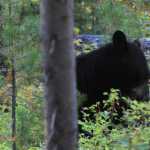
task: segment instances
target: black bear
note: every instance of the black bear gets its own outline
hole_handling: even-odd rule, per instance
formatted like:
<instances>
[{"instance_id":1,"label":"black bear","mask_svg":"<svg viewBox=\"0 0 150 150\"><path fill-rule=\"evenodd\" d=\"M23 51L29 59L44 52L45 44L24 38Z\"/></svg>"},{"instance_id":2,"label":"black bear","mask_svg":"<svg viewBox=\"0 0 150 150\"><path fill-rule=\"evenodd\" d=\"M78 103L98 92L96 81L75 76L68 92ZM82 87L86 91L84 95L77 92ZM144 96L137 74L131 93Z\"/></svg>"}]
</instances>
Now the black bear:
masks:
<instances>
[{"instance_id":1,"label":"black bear","mask_svg":"<svg viewBox=\"0 0 150 150\"><path fill-rule=\"evenodd\" d=\"M132 91L136 92L136 88L148 83L149 73L149 71L147 63L144 55L142 51L139 46L138 46L133 42L129 42L127 39L125 34L121 31L117 31L113 34L112 41L112 42L107 44L100 48L87 54L84 54L77 56L76 60L77 70L76 68L77 78L77 87L80 92L87 95L88 100L83 103L82 106L89 106L96 103L98 101L102 102L103 96L103 92L109 91L111 88L118 89L119 89L122 95L125 96L130 96L134 95Z\"/></svg>"}]
</instances>

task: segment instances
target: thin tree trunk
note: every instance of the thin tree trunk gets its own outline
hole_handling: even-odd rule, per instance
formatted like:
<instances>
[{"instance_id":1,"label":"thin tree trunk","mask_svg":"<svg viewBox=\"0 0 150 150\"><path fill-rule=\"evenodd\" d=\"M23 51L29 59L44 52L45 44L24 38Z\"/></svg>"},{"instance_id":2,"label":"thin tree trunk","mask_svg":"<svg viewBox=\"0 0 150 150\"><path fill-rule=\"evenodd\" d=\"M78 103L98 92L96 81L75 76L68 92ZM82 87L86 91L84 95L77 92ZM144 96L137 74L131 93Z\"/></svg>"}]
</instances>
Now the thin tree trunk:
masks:
<instances>
[{"instance_id":1,"label":"thin tree trunk","mask_svg":"<svg viewBox=\"0 0 150 150\"><path fill-rule=\"evenodd\" d=\"M76 99L75 76L75 62L73 48L73 32L72 34L73 28L73 0L43 0L41 5L42 19L42 44L44 52L44 60L45 82L45 90L46 100L45 104L46 134L46 150L75 150L77 146L76 140L77 124Z\"/></svg>"},{"instance_id":2,"label":"thin tree trunk","mask_svg":"<svg viewBox=\"0 0 150 150\"><path fill-rule=\"evenodd\" d=\"M12 58L12 139L13 141L12 146L12 150L16 150L16 76L15 65L14 58Z\"/></svg>"},{"instance_id":3,"label":"thin tree trunk","mask_svg":"<svg viewBox=\"0 0 150 150\"><path fill-rule=\"evenodd\" d=\"M11 71L12 75L12 115L11 113L12 117L12 150L16 150L16 75L15 66L14 55L12 55L11 61L12 65ZM12 1L10 0L9 3L8 7L9 19L9 25L11 25L13 20L11 19L13 19L12 16ZM13 34L10 30L9 41L9 50L11 51L12 49L10 48L13 42ZM13 50L12 53L13 54Z\"/></svg>"}]
</instances>

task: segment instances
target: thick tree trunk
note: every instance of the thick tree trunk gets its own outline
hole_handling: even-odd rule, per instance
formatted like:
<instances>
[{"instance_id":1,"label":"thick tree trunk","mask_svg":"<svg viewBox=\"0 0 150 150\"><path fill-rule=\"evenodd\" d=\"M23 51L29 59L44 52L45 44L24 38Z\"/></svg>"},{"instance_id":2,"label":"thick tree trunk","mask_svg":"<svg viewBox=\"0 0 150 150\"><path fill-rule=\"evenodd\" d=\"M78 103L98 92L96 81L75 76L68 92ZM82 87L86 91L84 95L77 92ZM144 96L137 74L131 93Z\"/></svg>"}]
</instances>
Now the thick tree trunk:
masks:
<instances>
[{"instance_id":1,"label":"thick tree trunk","mask_svg":"<svg viewBox=\"0 0 150 150\"><path fill-rule=\"evenodd\" d=\"M77 120L76 104L75 71L75 62L73 48L73 33L72 35L73 27L73 0L43 0L41 5L42 19L42 32L41 30L42 38L42 42L44 53L44 60L45 80L45 84L46 102L45 106L46 126L46 150L75 150L77 146L76 144Z\"/></svg>"}]
</instances>

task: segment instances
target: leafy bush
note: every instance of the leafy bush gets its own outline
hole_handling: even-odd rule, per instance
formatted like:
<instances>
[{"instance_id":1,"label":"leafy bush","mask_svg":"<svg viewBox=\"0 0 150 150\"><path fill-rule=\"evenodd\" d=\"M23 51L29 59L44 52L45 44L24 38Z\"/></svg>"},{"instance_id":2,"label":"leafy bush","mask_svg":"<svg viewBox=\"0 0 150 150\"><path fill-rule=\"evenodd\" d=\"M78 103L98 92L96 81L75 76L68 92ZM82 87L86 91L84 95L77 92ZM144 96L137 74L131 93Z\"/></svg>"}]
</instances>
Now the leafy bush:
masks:
<instances>
[{"instance_id":1,"label":"leafy bush","mask_svg":"<svg viewBox=\"0 0 150 150\"><path fill-rule=\"evenodd\" d=\"M118 96L117 91L113 90L111 94L110 94L106 103L106 104L110 106L110 108L105 111L103 112L98 112L96 111L97 105L95 105L85 109L86 110L88 109L89 111L94 112L95 116L95 120L92 120L89 115L84 112L84 122L79 120L79 124L81 124L84 130L89 132L92 133L92 137L87 137L83 134L81 132L79 142L80 150L125 150L127 149L132 150L130 149L137 150L148 150L150 147L150 127L149 129L150 123L150 102L141 102L133 101L126 99L130 104L130 108L126 110L124 110L124 114L122 118L120 119L124 120L124 122L119 124L114 124L111 122L111 118L112 114L111 115L109 114L113 112L111 111L110 113L110 109L113 105L113 99L118 99Z\"/></svg>"}]
</instances>

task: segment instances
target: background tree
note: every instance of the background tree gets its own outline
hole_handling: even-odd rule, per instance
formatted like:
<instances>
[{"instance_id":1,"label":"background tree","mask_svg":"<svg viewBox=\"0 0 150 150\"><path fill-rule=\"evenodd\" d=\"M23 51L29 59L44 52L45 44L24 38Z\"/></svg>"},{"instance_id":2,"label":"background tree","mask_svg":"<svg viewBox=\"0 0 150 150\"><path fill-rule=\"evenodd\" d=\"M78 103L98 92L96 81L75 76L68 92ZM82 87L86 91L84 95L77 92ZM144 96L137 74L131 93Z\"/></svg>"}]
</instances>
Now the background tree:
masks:
<instances>
[{"instance_id":1,"label":"background tree","mask_svg":"<svg viewBox=\"0 0 150 150\"><path fill-rule=\"evenodd\" d=\"M143 36L145 32L143 32L143 19L144 21L147 16L149 18L147 13L145 13L146 9L145 9L148 4L144 5L143 0L130 1L126 0L93 0L95 1L87 0L79 0L75 1L75 26L79 28L81 31L81 33L102 34L106 35L105 34L109 35L111 34L117 29L123 30L129 36L133 38L134 37L139 37Z\"/></svg>"},{"instance_id":2,"label":"background tree","mask_svg":"<svg viewBox=\"0 0 150 150\"><path fill-rule=\"evenodd\" d=\"M76 107L75 72L75 61L73 49L73 1L71 0L62 1L50 0L43 0L42 3L42 37L44 54L44 58L45 82L46 102L45 106L46 122L46 150L75 150L77 145L76 141L77 133L76 135L77 127L77 116Z\"/></svg>"}]
</instances>

